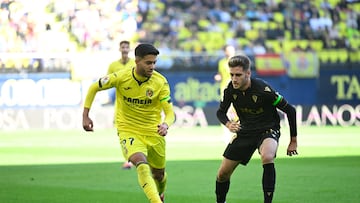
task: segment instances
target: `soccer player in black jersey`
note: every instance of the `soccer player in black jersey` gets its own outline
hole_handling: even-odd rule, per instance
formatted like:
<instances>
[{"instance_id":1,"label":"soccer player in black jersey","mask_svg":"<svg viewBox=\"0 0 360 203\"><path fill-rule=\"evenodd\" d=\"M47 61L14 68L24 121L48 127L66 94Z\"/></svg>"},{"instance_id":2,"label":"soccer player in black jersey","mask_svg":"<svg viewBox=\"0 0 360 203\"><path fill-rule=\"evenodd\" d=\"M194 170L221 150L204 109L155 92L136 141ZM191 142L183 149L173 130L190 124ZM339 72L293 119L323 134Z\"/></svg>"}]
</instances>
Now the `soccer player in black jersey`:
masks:
<instances>
[{"instance_id":1,"label":"soccer player in black jersey","mask_svg":"<svg viewBox=\"0 0 360 203\"><path fill-rule=\"evenodd\" d=\"M217 203L224 203L226 200L226 196L230 186L230 178L235 169L239 164L246 165L249 161L256 150L257 149L261 157L263 168L262 184L264 196L264 203L268 203L272 202L275 185L275 173L274 160L277 152L280 133L280 118L277 109L281 110L282 112L286 113L290 129L290 143L287 149L287 156L297 155L297 138L296 111L294 107L287 102L285 98L271 88L265 81L255 78L251 78L251 69L250 71L251 62L247 56L241 55L236 55L229 59L228 64L230 69L231 81L228 86L224 91L224 95L218 109L217 114L218 119L222 123L232 132L236 133L226 148L223 154L223 159L217 174L216 183L216 193ZM227 111L232 103L239 118L239 121L232 121L226 116Z\"/></svg>"}]
</instances>

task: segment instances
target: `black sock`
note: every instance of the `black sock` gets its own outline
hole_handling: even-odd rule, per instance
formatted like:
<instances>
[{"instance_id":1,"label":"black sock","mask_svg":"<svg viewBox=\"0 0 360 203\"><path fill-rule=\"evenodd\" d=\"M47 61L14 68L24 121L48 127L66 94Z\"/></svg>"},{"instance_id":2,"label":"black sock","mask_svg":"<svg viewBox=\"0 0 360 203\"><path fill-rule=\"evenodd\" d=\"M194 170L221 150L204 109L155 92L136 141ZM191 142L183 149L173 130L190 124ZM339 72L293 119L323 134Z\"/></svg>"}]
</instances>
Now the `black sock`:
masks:
<instances>
[{"instance_id":1,"label":"black sock","mask_svg":"<svg viewBox=\"0 0 360 203\"><path fill-rule=\"evenodd\" d=\"M274 163L270 163L268 164L264 164L263 167L263 176L262 181L264 196L264 203L271 203L273 198L273 195L275 187L276 172L275 171Z\"/></svg>"},{"instance_id":2,"label":"black sock","mask_svg":"<svg viewBox=\"0 0 360 203\"><path fill-rule=\"evenodd\" d=\"M215 190L216 195L217 203L224 203L226 200L226 196L230 186L230 181L222 182L220 182L216 181L216 192Z\"/></svg>"}]
</instances>

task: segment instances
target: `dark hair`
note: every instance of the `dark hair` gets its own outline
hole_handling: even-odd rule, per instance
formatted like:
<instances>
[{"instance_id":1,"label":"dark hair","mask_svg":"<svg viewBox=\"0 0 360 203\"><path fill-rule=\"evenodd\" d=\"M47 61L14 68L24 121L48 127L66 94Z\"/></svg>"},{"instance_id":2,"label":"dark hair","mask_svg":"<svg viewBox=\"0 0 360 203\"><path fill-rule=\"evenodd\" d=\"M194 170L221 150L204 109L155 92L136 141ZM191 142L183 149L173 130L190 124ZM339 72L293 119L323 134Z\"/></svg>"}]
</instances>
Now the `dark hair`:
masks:
<instances>
[{"instance_id":1,"label":"dark hair","mask_svg":"<svg viewBox=\"0 0 360 203\"><path fill-rule=\"evenodd\" d=\"M119 45L122 46L120 45L125 44L129 45L131 43L129 41L125 40L121 41L120 41Z\"/></svg>"},{"instance_id":2,"label":"dark hair","mask_svg":"<svg viewBox=\"0 0 360 203\"><path fill-rule=\"evenodd\" d=\"M243 55L237 55L232 57L231 57L228 62L228 66L231 68L239 66L243 68L244 71L250 69L251 63L250 59L247 56Z\"/></svg>"},{"instance_id":3,"label":"dark hair","mask_svg":"<svg viewBox=\"0 0 360 203\"><path fill-rule=\"evenodd\" d=\"M159 53L159 52L153 45L149 44L139 44L135 49L135 56L138 57L143 57L147 55L158 55Z\"/></svg>"}]
</instances>

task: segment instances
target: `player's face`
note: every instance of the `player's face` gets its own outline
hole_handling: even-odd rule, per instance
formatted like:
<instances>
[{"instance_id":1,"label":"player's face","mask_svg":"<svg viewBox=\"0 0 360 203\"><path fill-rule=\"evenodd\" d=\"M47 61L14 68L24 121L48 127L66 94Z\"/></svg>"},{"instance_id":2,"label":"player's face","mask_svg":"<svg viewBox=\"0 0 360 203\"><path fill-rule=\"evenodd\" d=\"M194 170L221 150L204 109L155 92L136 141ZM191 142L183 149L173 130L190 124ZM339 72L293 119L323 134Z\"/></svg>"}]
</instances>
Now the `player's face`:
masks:
<instances>
[{"instance_id":1,"label":"player's face","mask_svg":"<svg viewBox=\"0 0 360 203\"><path fill-rule=\"evenodd\" d=\"M227 58L229 58L235 55L235 48L232 46L227 46L225 50L225 54Z\"/></svg>"},{"instance_id":2,"label":"player's face","mask_svg":"<svg viewBox=\"0 0 360 203\"><path fill-rule=\"evenodd\" d=\"M152 74L155 68L155 64L157 60L157 56L155 55L146 55L145 57L136 59L137 68L136 69L138 74L144 77L151 77Z\"/></svg>"},{"instance_id":3,"label":"player's face","mask_svg":"<svg viewBox=\"0 0 360 203\"><path fill-rule=\"evenodd\" d=\"M119 51L124 55L128 55L129 51L130 51L130 47L129 44L123 43L125 44L121 44L119 48Z\"/></svg>"},{"instance_id":4,"label":"player's face","mask_svg":"<svg viewBox=\"0 0 360 203\"><path fill-rule=\"evenodd\" d=\"M234 89L238 89L243 90L247 89L250 81L250 74L251 74L250 70L244 71L242 67L240 66L236 66L238 67L234 67L230 68L230 73L232 84L234 88Z\"/></svg>"}]
</instances>

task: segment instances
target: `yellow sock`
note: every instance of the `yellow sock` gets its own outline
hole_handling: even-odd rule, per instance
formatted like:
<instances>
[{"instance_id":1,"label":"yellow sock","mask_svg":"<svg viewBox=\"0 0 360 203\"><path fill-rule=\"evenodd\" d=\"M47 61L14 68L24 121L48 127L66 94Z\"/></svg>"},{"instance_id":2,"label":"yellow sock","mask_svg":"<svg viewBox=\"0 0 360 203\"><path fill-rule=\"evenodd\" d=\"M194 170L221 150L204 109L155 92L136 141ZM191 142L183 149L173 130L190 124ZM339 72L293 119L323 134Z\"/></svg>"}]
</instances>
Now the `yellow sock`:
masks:
<instances>
[{"instance_id":1,"label":"yellow sock","mask_svg":"<svg viewBox=\"0 0 360 203\"><path fill-rule=\"evenodd\" d=\"M147 197L151 203L162 203L161 199L160 199L156 184L152 176L149 165L147 164L141 164L137 166L138 181L144 192Z\"/></svg>"},{"instance_id":2,"label":"yellow sock","mask_svg":"<svg viewBox=\"0 0 360 203\"><path fill-rule=\"evenodd\" d=\"M164 192L166 188L167 178L167 174L165 171L163 179L161 181L155 180L155 184L156 183L159 194L165 193Z\"/></svg>"}]
</instances>

